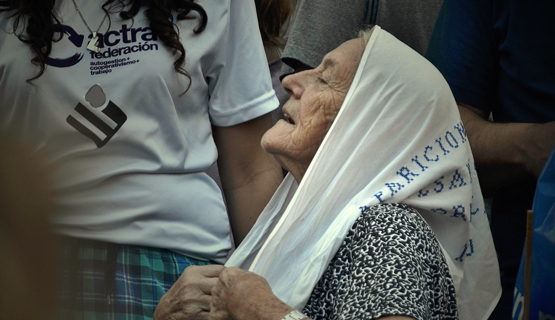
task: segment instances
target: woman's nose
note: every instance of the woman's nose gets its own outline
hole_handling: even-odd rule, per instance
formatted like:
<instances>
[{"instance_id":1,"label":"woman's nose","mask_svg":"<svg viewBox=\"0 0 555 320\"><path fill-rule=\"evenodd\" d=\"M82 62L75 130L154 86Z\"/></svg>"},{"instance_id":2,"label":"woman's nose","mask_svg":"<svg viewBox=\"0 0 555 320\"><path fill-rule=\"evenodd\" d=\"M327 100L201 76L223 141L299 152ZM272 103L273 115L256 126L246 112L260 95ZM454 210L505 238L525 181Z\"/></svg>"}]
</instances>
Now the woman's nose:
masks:
<instances>
[{"instance_id":1,"label":"woman's nose","mask_svg":"<svg viewBox=\"0 0 555 320\"><path fill-rule=\"evenodd\" d=\"M299 99L302 94L304 90L303 82L302 81L305 75L305 71L297 73L286 76L282 81L282 84L286 92L287 92L296 98Z\"/></svg>"}]
</instances>

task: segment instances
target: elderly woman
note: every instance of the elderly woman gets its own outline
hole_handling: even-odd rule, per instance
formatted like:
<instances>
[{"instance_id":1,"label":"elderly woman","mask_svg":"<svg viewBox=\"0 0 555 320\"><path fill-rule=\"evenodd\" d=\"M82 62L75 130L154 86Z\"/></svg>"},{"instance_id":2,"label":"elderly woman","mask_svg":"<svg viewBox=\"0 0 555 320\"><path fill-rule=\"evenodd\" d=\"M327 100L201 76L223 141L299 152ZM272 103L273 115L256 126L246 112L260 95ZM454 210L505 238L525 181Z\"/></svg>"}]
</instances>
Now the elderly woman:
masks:
<instances>
[{"instance_id":1,"label":"elderly woman","mask_svg":"<svg viewBox=\"0 0 555 320\"><path fill-rule=\"evenodd\" d=\"M253 319L487 319L500 295L498 267L469 144L450 90L438 71L422 57L377 26L360 39L348 41L327 55L318 68L286 77L282 83L292 96L283 109L287 120L279 122L263 136L262 145L290 172L247 237L227 263L228 268L205 272L205 303L211 301L209 319ZM209 298L208 288L214 284Z\"/></svg>"}]
</instances>

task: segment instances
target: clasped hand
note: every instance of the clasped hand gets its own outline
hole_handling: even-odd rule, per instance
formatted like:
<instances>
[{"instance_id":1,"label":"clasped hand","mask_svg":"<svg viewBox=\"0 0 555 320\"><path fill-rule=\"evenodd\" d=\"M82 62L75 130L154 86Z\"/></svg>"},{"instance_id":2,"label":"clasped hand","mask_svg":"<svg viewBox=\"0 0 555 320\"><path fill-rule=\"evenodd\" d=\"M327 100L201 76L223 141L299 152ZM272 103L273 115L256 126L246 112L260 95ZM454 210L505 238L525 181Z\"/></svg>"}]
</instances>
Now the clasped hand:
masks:
<instances>
[{"instance_id":1,"label":"clasped hand","mask_svg":"<svg viewBox=\"0 0 555 320\"><path fill-rule=\"evenodd\" d=\"M193 266L186 268L178 280L166 294L161 298L154 315L154 320L177 319L206 319L213 320L236 319L246 320L251 319L280 319L293 309L275 296L266 280L262 276L233 267L228 268L218 265L211 265L207 266Z\"/></svg>"},{"instance_id":2,"label":"clasped hand","mask_svg":"<svg viewBox=\"0 0 555 320\"><path fill-rule=\"evenodd\" d=\"M187 267L179 278L170 289L161 298L157 306L153 316L154 320L182 319L187 320L199 319L204 320L209 318L210 305L212 299L211 295L212 289L218 281L220 273L225 267L221 265L209 265L205 266L193 266Z\"/></svg>"}]
</instances>

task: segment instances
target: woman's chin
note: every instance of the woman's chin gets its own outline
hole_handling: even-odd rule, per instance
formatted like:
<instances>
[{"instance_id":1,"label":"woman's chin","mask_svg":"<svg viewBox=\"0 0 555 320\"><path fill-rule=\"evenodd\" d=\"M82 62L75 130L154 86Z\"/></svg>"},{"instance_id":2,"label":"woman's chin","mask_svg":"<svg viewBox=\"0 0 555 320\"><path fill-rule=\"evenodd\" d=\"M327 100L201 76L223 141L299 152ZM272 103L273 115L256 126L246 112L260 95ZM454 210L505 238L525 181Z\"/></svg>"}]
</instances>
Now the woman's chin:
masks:
<instances>
[{"instance_id":1,"label":"woman's chin","mask_svg":"<svg viewBox=\"0 0 555 320\"><path fill-rule=\"evenodd\" d=\"M290 144L292 130L293 131L295 127L284 120L280 120L264 134L261 140L261 145L264 150L269 153L273 154L278 153L282 153L286 151L286 147Z\"/></svg>"}]
</instances>

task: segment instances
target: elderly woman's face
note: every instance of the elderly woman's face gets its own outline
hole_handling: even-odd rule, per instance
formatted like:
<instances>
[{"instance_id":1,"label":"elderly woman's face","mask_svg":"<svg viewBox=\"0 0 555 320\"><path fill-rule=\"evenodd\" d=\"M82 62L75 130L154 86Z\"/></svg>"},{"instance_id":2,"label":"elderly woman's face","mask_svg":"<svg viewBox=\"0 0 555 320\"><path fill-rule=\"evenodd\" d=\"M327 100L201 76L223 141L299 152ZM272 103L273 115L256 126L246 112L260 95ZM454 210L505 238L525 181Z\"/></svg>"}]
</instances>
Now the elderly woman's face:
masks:
<instances>
[{"instance_id":1,"label":"elderly woman's face","mask_svg":"<svg viewBox=\"0 0 555 320\"><path fill-rule=\"evenodd\" d=\"M321 64L315 69L305 71L283 78L283 87L292 95L282 109L287 120L281 120L269 130L265 134L262 139L262 147L268 152L273 154L280 163L294 174L296 179L300 181L300 177L295 174L295 170L301 170L301 178L307 168L336 116L345 98L353 79L365 48L365 42L361 39L355 39L346 42L326 55Z\"/></svg>"}]
</instances>

